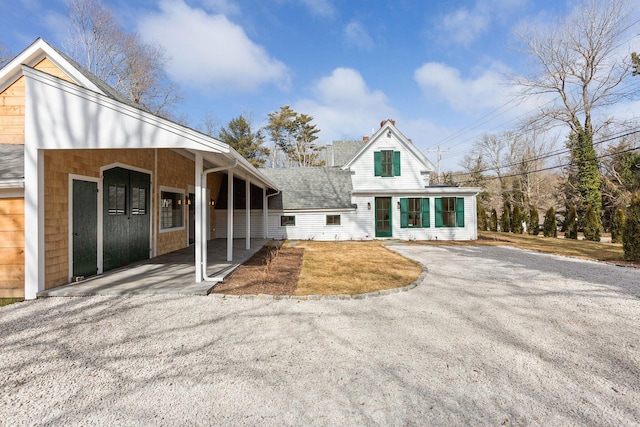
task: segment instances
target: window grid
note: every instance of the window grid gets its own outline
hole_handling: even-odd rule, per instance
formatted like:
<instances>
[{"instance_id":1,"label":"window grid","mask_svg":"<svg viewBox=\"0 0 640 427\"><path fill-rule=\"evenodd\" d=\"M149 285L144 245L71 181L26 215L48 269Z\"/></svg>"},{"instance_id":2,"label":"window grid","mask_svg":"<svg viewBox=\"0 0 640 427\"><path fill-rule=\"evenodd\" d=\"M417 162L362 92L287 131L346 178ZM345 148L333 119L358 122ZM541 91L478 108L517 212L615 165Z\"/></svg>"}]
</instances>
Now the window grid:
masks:
<instances>
[{"instance_id":1,"label":"window grid","mask_svg":"<svg viewBox=\"0 0 640 427\"><path fill-rule=\"evenodd\" d=\"M394 177L393 164L393 158L394 152L391 150L382 150L381 153L381 158L382 170L381 177Z\"/></svg>"},{"instance_id":2,"label":"window grid","mask_svg":"<svg viewBox=\"0 0 640 427\"><path fill-rule=\"evenodd\" d=\"M327 215L326 218L326 225L341 225L341 216L339 215Z\"/></svg>"}]
</instances>

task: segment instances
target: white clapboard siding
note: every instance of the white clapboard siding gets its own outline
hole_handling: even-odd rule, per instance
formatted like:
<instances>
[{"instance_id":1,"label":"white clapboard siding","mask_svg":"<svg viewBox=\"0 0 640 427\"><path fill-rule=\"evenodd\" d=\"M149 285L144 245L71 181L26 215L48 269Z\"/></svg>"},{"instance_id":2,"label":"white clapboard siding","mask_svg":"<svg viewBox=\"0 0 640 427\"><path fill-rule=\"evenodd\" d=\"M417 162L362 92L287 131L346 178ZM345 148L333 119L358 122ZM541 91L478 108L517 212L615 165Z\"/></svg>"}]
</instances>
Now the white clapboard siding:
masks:
<instances>
[{"instance_id":1,"label":"white clapboard siding","mask_svg":"<svg viewBox=\"0 0 640 427\"><path fill-rule=\"evenodd\" d=\"M424 188L428 183L428 174L421 174L425 167L393 134L390 138L383 135L370 145L351 165L353 187L354 191L363 190L394 190L398 189L409 190ZM389 150L400 151L401 167L401 176L385 177L374 176L374 151Z\"/></svg>"},{"instance_id":2,"label":"white clapboard siding","mask_svg":"<svg viewBox=\"0 0 640 427\"><path fill-rule=\"evenodd\" d=\"M261 239L263 238L263 210L250 210L251 233L249 237ZM215 233L212 233L214 238L227 238L227 210L215 209ZM234 228L233 230L234 238L246 238L246 221L245 210L234 210Z\"/></svg>"}]
</instances>

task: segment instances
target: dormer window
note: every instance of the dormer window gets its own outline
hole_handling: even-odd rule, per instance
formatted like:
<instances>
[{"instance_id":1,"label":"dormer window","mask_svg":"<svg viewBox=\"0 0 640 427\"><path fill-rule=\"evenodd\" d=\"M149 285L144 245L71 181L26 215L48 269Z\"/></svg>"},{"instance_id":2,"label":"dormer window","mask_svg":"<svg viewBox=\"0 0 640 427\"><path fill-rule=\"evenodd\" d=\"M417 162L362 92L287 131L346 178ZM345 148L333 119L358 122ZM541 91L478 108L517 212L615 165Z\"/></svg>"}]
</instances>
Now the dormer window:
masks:
<instances>
[{"instance_id":1,"label":"dormer window","mask_svg":"<svg viewBox=\"0 0 640 427\"><path fill-rule=\"evenodd\" d=\"M400 152L391 150L381 150L383 151L374 152L374 170L375 176L387 177L400 176Z\"/></svg>"}]
</instances>

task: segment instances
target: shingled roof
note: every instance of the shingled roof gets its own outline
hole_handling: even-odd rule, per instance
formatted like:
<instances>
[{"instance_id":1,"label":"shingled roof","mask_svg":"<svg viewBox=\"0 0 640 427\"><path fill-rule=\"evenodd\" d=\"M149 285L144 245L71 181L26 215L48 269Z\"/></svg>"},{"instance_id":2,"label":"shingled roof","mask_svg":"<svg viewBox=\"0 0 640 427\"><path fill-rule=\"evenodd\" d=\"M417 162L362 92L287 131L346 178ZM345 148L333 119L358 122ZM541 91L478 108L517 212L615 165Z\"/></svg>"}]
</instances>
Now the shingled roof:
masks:
<instances>
[{"instance_id":1,"label":"shingled roof","mask_svg":"<svg viewBox=\"0 0 640 427\"><path fill-rule=\"evenodd\" d=\"M332 145L327 146L327 158L329 166L343 166L357 154L367 142L363 140L341 140L337 141L333 141Z\"/></svg>"},{"instance_id":2,"label":"shingled roof","mask_svg":"<svg viewBox=\"0 0 640 427\"><path fill-rule=\"evenodd\" d=\"M0 163L0 179L20 179L24 178L24 145L20 144L0 144L0 159L3 159Z\"/></svg>"},{"instance_id":3,"label":"shingled roof","mask_svg":"<svg viewBox=\"0 0 640 427\"><path fill-rule=\"evenodd\" d=\"M260 169L261 172L281 189L281 193L269 199L269 209L281 210L318 209L342 209L356 207L351 202L352 181L350 171L337 168L314 167L310 168L280 169Z\"/></svg>"}]
</instances>

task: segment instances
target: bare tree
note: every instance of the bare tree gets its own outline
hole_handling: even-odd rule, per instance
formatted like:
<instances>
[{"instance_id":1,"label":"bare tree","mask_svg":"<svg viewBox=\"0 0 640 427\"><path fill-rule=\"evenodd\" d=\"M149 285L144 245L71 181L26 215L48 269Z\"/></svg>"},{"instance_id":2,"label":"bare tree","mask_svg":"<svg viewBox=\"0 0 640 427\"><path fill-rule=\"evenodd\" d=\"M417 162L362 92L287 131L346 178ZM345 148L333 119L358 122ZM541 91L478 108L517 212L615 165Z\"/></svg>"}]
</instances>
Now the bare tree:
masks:
<instances>
[{"instance_id":1,"label":"bare tree","mask_svg":"<svg viewBox=\"0 0 640 427\"><path fill-rule=\"evenodd\" d=\"M540 106L533 121L539 123L567 125L570 131L568 146L571 150L571 159L575 165L577 186L584 210L590 203L599 215L602 211L602 199L600 191L600 178L596 156L593 146L593 136L609 122L605 119L595 123L594 113L599 109L613 104L630 94L622 88L622 83L630 72L630 67L623 61L628 55L621 55L619 51L629 33L631 10L628 0L580 0L570 15L553 24L533 23L521 25L517 33L523 45L523 52L533 60L533 74L516 78L514 82L520 86L524 97L551 96L552 102Z\"/></svg>"},{"instance_id":2,"label":"bare tree","mask_svg":"<svg viewBox=\"0 0 640 427\"><path fill-rule=\"evenodd\" d=\"M70 32L67 49L69 55L95 75L116 89L124 96L152 113L167 117L171 116L171 108L181 100L181 94L177 86L167 78L164 67L168 61L160 45L144 43L138 34L129 32L123 29L112 12L98 0L71 0L69 4Z\"/></svg>"},{"instance_id":3,"label":"bare tree","mask_svg":"<svg viewBox=\"0 0 640 427\"><path fill-rule=\"evenodd\" d=\"M218 132L221 126L220 122L217 120L211 112L207 111L201 119L197 127L197 130L209 136L214 137L218 137Z\"/></svg>"},{"instance_id":4,"label":"bare tree","mask_svg":"<svg viewBox=\"0 0 640 427\"><path fill-rule=\"evenodd\" d=\"M0 66L4 65L7 62L12 58L12 55L9 49L1 42L0 43Z\"/></svg>"}]
</instances>

